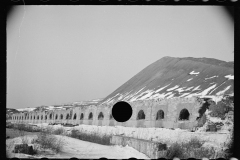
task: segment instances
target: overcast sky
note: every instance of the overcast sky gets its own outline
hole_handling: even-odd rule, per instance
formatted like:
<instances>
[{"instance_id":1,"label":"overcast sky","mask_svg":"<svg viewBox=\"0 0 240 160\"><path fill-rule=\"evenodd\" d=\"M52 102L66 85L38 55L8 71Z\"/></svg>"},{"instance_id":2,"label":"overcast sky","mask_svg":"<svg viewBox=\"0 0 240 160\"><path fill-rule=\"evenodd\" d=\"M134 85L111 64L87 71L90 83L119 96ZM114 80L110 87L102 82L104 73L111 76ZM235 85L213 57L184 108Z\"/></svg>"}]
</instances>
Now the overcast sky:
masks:
<instances>
[{"instance_id":1,"label":"overcast sky","mask_svg":"<svg viewBox=\"0 0 240 160\"><path fill-rule=\"evenodd\" d=\"M7 108L15 108L36 107L42 105L50 105L102 98L108 95L140 71L152 63L165 56L180 57L203 57L214 58L226 61L233 61L234 41L234 28L233 23L223 8L214 6L103 6L24 6L18 6L15 10L11 17L7 21Z\"/></svg>"}]
</instances>

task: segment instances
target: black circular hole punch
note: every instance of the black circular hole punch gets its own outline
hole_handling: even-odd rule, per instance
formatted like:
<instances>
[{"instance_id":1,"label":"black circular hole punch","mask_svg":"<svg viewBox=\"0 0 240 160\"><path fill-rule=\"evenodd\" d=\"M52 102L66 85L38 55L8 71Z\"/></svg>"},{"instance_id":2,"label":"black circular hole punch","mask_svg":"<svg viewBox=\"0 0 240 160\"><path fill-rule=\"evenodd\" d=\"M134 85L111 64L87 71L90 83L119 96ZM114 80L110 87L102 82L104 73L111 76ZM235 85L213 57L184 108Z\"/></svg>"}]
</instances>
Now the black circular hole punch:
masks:
<instances>
[{"instance_id":1,"label":"black circular hole punch","mask_svg":"<svg viewBox=\"0 0 240 160\"><path fill-rule=\"evenodd\" d=\"M132 111L133 113L131 105L124 101L120 101L115 104L114 105L112 108L112 115L115 120L119 122L124 122L128 121L131 117L132 115Z\"/></svg>"}]
</instances>

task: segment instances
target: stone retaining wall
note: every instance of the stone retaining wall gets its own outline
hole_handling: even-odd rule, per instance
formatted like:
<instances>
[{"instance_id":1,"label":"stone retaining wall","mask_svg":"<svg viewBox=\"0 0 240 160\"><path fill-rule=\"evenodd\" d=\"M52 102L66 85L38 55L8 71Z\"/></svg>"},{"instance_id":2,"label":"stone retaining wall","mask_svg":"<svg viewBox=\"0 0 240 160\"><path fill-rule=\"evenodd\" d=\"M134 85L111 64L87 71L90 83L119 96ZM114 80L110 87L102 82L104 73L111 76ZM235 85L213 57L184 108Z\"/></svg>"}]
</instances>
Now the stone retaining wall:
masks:
<instances>
[{"instance_id":1,"label":"stone retaining wall","mask_svg":"<svg viewBox=\"0 0 240 160\"><path fill-rule=\"evenodd\" d=\"M166 150L159 151L159 143L147 140L138 139L129 137L121 136L112 136L110 143L116 145L120 145L124 146L128 145L128 146L132 147L142 153L146 154L149 158L154 159L160 158L165 156L166 152Z\"/></svg>"}]
</instances>

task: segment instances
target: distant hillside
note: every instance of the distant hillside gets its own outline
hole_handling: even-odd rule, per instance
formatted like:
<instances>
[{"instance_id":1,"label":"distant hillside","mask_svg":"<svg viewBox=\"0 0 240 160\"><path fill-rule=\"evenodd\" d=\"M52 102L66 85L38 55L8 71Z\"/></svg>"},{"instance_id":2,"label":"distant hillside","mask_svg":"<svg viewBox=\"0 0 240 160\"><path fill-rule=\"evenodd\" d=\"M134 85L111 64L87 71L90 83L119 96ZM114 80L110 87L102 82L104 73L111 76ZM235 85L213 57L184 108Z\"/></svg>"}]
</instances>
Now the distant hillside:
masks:
<instances>
[{"instance_id":1,"label":"distant hillside","mask_svg":"<svg viewBox=\"0 0 240 160\"><path fill-rule=\"evenodd\" d=\"M14 113L24 112L37 111L46 111L53 110L64 109L71 108L75 106L88 105L92 105L96 104L103 99L92 99L94 100L82 101L81 101L70 103L60 105L56 105L44 106L46 105L36 107L32 107L16 109L7 108L7 117Z\"/></svg>"},{"instance_id":2,"label":"distant hillside","mask_svg":"<svg viewBox=\"0 0 240 160\"><path fill-rule=\"evenodd\" d=\"M16 109L10 108L6 108L6 113L11 114L19 113L20 112Z\"/></svg>"},{"instance_id":3,"label":"distant hillside","mask_svg":"<svg viewBox=\"0 0 240 160\"><path fill-rule=\"evenodd\" d=\"M227 94L233 94L234 82L234 72L233 70L234 62L226 62L219 60L211 58L194 58L190 57L182 58L164 57L159 60L153 63L145 68L101 101L102 104L122 100L130 101L151 99L162 98L183 97L200 96L219 96Z\"/></svg>"},{"instance_id":4,"label":"distant hillside","mask_svg":"<svg viewBox=\"0 0 240 160\"><path fill-rule=\"evenodd\" d=\"M6 108L6 119L12 118L11 117L11 115L17 113L19 113L19 111L15 109L11 108Z\"/></svg>"}]
</instances>

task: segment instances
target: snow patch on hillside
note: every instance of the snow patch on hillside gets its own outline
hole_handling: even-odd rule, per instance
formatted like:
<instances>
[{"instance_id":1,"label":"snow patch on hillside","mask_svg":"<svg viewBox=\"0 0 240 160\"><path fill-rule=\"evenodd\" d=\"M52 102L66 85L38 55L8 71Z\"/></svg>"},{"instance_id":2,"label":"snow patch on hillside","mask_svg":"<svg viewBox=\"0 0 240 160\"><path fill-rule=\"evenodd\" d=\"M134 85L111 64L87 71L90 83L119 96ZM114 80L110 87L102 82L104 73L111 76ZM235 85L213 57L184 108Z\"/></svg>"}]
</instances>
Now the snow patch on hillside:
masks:
<instances>
[{"instance_id":1,"label":"snow patch on hillside","mask_svg":"<svg viewBox=\"0 0 240 160\"><path fill-rule=\"evenodd\" d=\"M177 84L176 86L175 86L171 88L167 89L167 91L171 91L179 87Z\"/></svg>"},{"instance_id":2,"label":"snow patch on hillside","mask_svg":"<svg viewBox=\"0 0 240 160\"><path fill-rule=\"evenodd\" d=\"M210 78L205 78L205 80L214 78L215 77L219 77L215 75L216 76L208 77Z\"/></svg>"},{"instance_id":3,"label":"snow patch on hillside","mask_svg":"<svg viewBox=\"0 0 240 160\"><path fill-rule=\"evenodd\" d=\"M191 91L200 90L202 90L198 88L201 86L200 85L196 87Z\"/></svg>"},{"instance_id":4,"label":"snow patch on hillside","mask_svg":"<svg viewBox=\"0 0 240 160\"><path fill-rule=\"evenodd\" d=\"M143 88L136 92L130 95L129 96L128 100L131 101L137 100L136 99L136 97L133 97L142 91L146 86L143 87Z\"/></svg>"},{"instance_id":5,"label":"snow patch on hillside","mask_svg":"<svg viewBox=\"0 0 240 160\"><path fill-rule=\"evenodd\" d=\"M213 85L208 88L204 90L200 93L198 94L203 95L207 95L208 93L209 92L216 87L216 84Z\"/></svg>"},{"instance_id":6,"label":"snow patch on hillside","mask_svg":"<svg viewBox=\"0 0 240 160\"><path fill-rule=\"evenodd\" d=\"M183 89L187 87L181 87L183 88L179 88L174 91L178 91L180 93L186 90Z\"/></svg>"},{"instance_id":7,"label":"snow patch on hillside","mask_svg":"<svg viewBox=\"0 0 240 160\"><path fill-rule=\"evenodd\" d=\"M185 93L187 94L186 98L189 98L194 96L201 97L208 95L208 94L216 85L216 84L202 91L195 93L191 94L189 93ZM179 96L182 97L184 96Z\"/></svg>"},{"instance_id":8,"label":"snow patch on hillside","mask_svg":"<svg viewBox=\"0 0 240 160\"><path fill-rule=\"evenodd\" d=\"M116 95L108 99L104 102L102 104L110 103L110 99L111 100L115 97L119 95L119 93L116 94Z\"/></svg>"},{"instance_id":9,"label":"snow patch on hillside","mask_svg":"<svg viewBox=\"0 0 240 160\"><path fill-rule=\"evenodd\" d=\"M223 95L229 88L230 90L231 85L228 86L223 90L216 93L216 95Z\"/></svg>"},{"instance_id":10,"label":"snow patch on hillside","mask_svg":"<svg viewBox=\"0 0 240 160\"><path fill-rule=\"evenodd\" d=\"M171 83L163 87L156 90L155 93L156 93L164 89L170 85Z\"/></svg>"},{"instance_id":11,"label":"snow patch on hillside","mask_svg":"<svg viewBox=\"0 0 240 160\"><path fill-rule=\"evenodd\" d=\"M183 94L178 97L183 97L189 95L191 93L183 93ZM191 96L192 96L192 95L191 94Z\"/></svg>"},{"instance_id":12,"label":"snow patch on hillside","mask_svg":"<svg viewBox=\"0 0 240 160\"><path fill-rule=\"evenodd\" d=\"M201 72L195 72L193 71L188 74L192 75L197 75Z\"/></svg>"},{"instance_id":13,"label":"snow patch on hillside","mask_svg":"<svg viewBox=\"0 0 240 160\"><path fill-rule=\"evenodd\" d=\"M149 90L149 92L145 95L138 99L139 100L143 100L149 98L153 93L154 95L154 91L153 90Z\"/></svg>"},{"instance_id":14,"label":"snow patch on hillside","mask_svg":"<svg viewBox=\"0 0 240 160\"><path fill-rule=\"evenodd\" d=\"M188 91L192 89L193 88L195 87L193 86L188 88L184 91Z\"/></svg>"},{"instance_id":15,"label":"snow patch on hillside","mask_svg":"<svg viewBox=\"0 0 240 160\"><path fill-rule=\"evenodd\" d=\"M171 95L173 93L171 92L167 92L169 93L165 93L159 94L157 98L166 98L166 97Z\"/></svg>"},{"instance_id":16,"label":"snow patch on hillside","mask_svg":"<svg viewBox=\"0 0 240 160\"><path fill-rule=\"evenodd\" d=\"M228 78L230 81L230 79L234 80L234 75L226 75L225 78Z\"/></svg>"},{"instance_id":17,"label":"snow patch on hillside","mask_svg":"<svg viewBox=\"0 0 240 160\"><path fill-rule=\"evenodd\" d=\"M168 99L173 98L175 94L171 94L170 96L166 97Z\"/></svg>"},{"instance_id":18,"label":"snow patch on hillside","mask_svg":"<svg viewBox=\"0 0 240 160\"><path fill-rule=\"evenodd\" d=\"M186 81L190 81L194 78L191 78Z\"/></svg>"}]
</instances>

